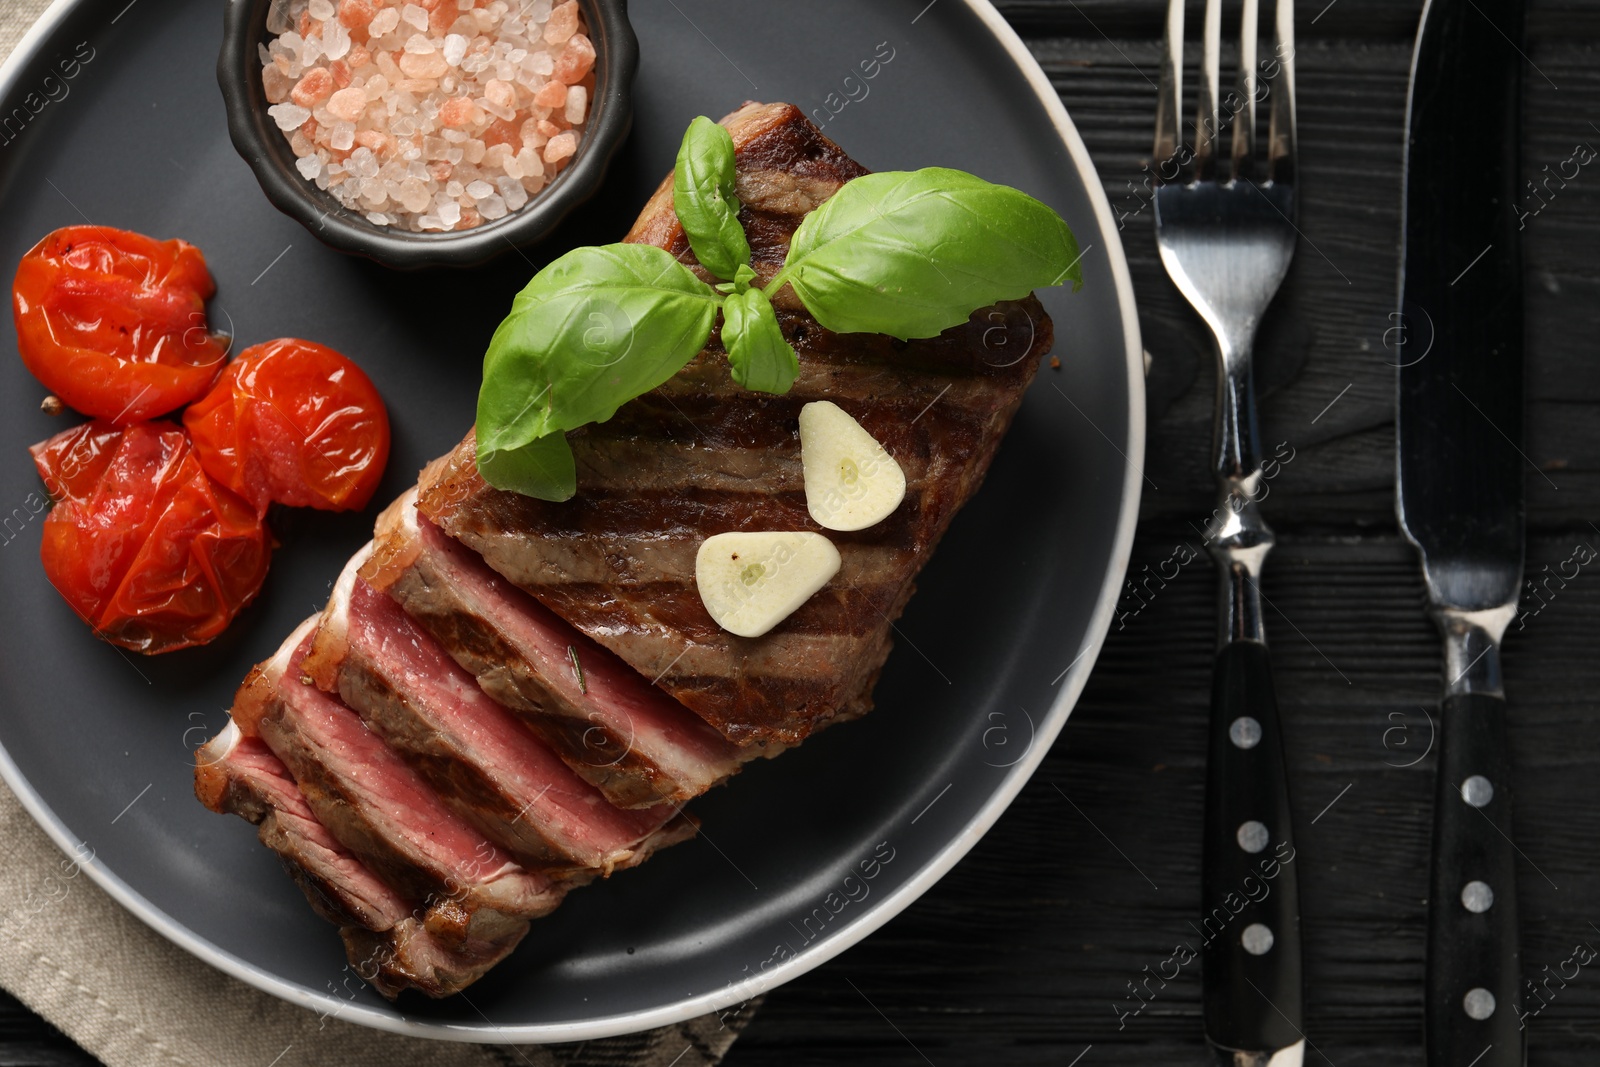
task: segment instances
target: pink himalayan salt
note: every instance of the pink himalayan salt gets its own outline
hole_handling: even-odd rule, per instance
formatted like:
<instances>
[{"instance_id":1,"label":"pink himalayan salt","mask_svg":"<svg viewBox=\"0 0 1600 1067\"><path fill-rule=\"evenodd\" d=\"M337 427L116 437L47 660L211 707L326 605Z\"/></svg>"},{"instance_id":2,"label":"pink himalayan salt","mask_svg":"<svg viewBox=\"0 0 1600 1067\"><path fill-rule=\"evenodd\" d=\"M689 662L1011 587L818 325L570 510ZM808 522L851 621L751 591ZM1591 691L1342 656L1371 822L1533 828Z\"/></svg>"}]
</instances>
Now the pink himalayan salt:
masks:
<instances>
[{"instance_id":1,"label":"pink himalayan salt","mask_svg":"<svg viewBox=\"0 0 1600 1067\"><path fill-rule=\"evenodd\" d=\"M263 85L304 177L377 224L412 230L465 229L518 209L553 180L576 153L588 107L594 59L578 5L569 0L541 13L517 0L283 0L270 29L278 35L263 51ZM476 201L463 195L467 185L481 181L494 191ZM547 86L548 106L531 102L532 95ZM304 107L289 96L304 80ZM347 89L360 89L359 99L349 95L330 105Z\"/></svg>"},{"instance_id":2,"label":"pink himalayan salt","mask_svg":"<svg viewBox=\"0 0 1600 1067\"><path fill-rule=\"evenodd\" d=\"M557 81L549 81L533 94L533 103L539 106L552 109L564 107L568 90L566 85Z\"/></svg>"},{"instance_id":3,"label":"pink himalayan salt","mask_svg":"<svg viewBox=\"0 0 1600 1067\"><path fill-rule=\"evenodd\" d=\"M587 89L581 85L576 85L569 89L565 110L563 116L568 124L575 126L584 122L587 105Z\"/></svg>"},{"instance_id":4,"label":"pink himalayan salt","mask_svg":"<svg viewBox=\"0 0 1600 1067\"><path fill-rule=\"evenodd\" d=\"M494 106L504 109L514 108L516 104L516 94L515 87L509 82L491 78L484 87L484 99Z\"/></svg>"},{"instance_id":5,"label":"pink himalayan salt","mask_svg":"<svg viewBox=\"0 0 1600 1067\"><path fill-rule=\"evenodd\" d=\"M543 157L545 162L552 163L569 158L575 154L577 146L576 135L571 131L565 131L551 138L545 147Z\"/></svg>"},{"instance_id":6,"label":"pink himalayan salt","mask_svg":"<svg viewBox=\"0 0 1600 1067\"><path fill-rule=\"evenodd\" d=\"M471 126L480 122L483 114L481 109L467 97L451 97L440 107L439 120L447 127L458 128Z\"/></svg>"},{"instance_id":7,"label":"pink himalayan salt","mask_svg":"<svg viewBox=\"0 0 1600 1067\"><path fill-rule=\"evenodd\" d=\"M367 105L367 97L364 89L356 86L350 86L332 94L327 104L327 110L337 118L352 122L360 118Z\"/></svg>"},{"instance_id":8,"label":"pink himalayan salt","mask_svg":"<svg viewBox=\"0 0 1600 1067\"><path fill-rule=\"evenodd\" d=\"M401 55L398 60L399 69L409 78L420 79L440 79L450 70L444 56L438 51L421 54L406 52Z\"/></svg>"},{"instance_id":9,"label":"pink himalayan salt","mask_svg":"<svg viewBox=\"0 0 1600 1067\"><path fill-rule=\"evenodd\" d=\"M575 0L568 0L553 8L545 29L544 38L547 43L554 44L564 43L578 31L578 7Z\"/></svg>"},{"instance_id":10,"label":"pink himalayan salt","mask_svg":"<svg viewBox=\"0 0 1600 1067\"><path fill-rule=\"evenodd\" d=\"M542 147L548 140L548 136L539 130L541 120L530 118L524 122L520 128L519 135L520 139L525 146Z\"/></svg>"},{"instance_id":11,"label":"pink himalayan salt","mask_svg":"<svg viewBox=\"0 0 1600 1067\"><path fill-rule=\"evenodd\" d=\"M327 69L315 67L306 72L294 86L290 93L290 98L297 104L306 108L311 108L331 94L335 88L333 74Z\"/></svg>"},{"instance_id":12,"label":"pink himalayan salt","mask_svg":"<svg viewBox=\"0 0 1600 1067\"><path fill-rule=\"evenodd\" d=\"M274 104L281 103L288 99L296 81L283 72L276 64L268 64L263 69L262 79L266 97L269 103Z\"/></svg>"},{"instance_id":13,"label":"pink himalayan salt","mask_svg":"<svg viewBox=\"0 0 1600 1067\"><path fill-rule=\"evenodd\" d=\"M595 65L596 53L592 43L587 37L581 34L575 34L566 42L566 48L553 65L552 76L555 80L570 86L579 83Z\"/></svg>"},{"instance_id":14,"label":"pink himalayan salt","mask_svg":"<svg viewBox=\"0 0 1600 1067\"><path fill-rule=\"evenodd\" d=\"M376 8L372 0L340 0L338 7L338 16L340 23L350 30L365 32L376 14Z\"/></svg>"}]
</instances>

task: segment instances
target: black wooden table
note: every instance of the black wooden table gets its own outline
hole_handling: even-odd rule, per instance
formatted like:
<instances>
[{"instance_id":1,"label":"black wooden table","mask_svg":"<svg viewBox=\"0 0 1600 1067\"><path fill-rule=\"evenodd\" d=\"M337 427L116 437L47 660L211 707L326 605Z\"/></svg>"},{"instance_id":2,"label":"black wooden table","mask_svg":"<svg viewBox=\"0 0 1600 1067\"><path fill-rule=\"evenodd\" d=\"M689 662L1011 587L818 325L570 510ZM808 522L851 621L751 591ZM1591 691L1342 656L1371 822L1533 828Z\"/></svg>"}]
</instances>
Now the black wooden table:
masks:
<instances>
[{"instance_id":1,"label":"black wooden table","mask_svg":"<svg viewBox=\"0 0 1600 1067\"><path fill-rule=\"evenodd\" d=\"M1042 769L986 839L934 891L862 945L773 994L729 1059L734 1067L800 1063L1208 1065L1200 1030L1198 973L1192 964L1163 986L1157 978L1198 912L1203 759L1215 617L1213 575L1197 534L1213 505L1208 455L1215 373L1204 333L1157 263L1141 163L1150 150L1164 0L1011 0L1000 5L1045 67L1085 139L1123 227L1150 365L1147 483L1128 593L1084 697ZM1265 439L1287 456L1262 507L1280 537L1263 581L1296 805L1308 991L1308 1065L1420 1065L1424 923L1434 755L1425 756L1440 683L1439 643L1423 609L1420 573L1393 520L1392 371L1383 339L1395 304L1403 109L1420 0L1305 0L1297 6L1303 241L1258 345ZM1516 783L1525 974L1546 993L1528 1000L1530 1064L1600 1064L1600 960L1574 974L1574 948L1600 941L1600 717L1593 712L1599 674L1600 560L1580 568L1600 541L1600 407L1600 3L1528 0L1523 151L1525 175L1541 184L1523 203L1528 382L1528 577L1537 582L1505 643Z\"/></svg>"},{"instance_id":2,"label":"black wooden table","mask_svg":"<svg viewBox=\"0 0 1600 1067\"><path fill-rule=\"evenodd\" d=\"M1141 164L1149 149L1163 0L1010 0L1000 5L1049 73L1087 143L1124 229L1150 365L1148 483L1128 590L1087 692L1042 769L986 839L928 895L866 942L771 995L728 1061L734 1067L805 1063L1209 1065L1200 1031L1196 966L1160 982L1198 910L1204 738L1214 631L1214 577L1203 554L1185 566L1213 504L1206 458L1212 412L1212 362L1202 331L1157 264ZM1420 1065L1421 985L1433 755L1427 754L1440 678L1438 639L1422 612L1421 578L1392 518L1392 374L1384 341L1395 299L1402 125L1408 67L1420 0L1311 0L1297 8L1303 241L1258 345L1265 437L1286 456L1264 507L1280 538L1264 582L1297 811L1308 986L1308 1065ZM1600 261L1600 3L1529 0L1523 157L1526 176L1540 184L1524 200L1528 371L1528 595L1505 643L1516 777L1525 974L1541 991L1526 1001L1534 1067L1600 1064L1600 960L1573 973L1575 948L1600 944L1600 688L1600 561L1584 565L1600 541ZM0 1002L0 1065L92 1065L92 1060L13 1001Z\"/></svg>"}]
</instances>

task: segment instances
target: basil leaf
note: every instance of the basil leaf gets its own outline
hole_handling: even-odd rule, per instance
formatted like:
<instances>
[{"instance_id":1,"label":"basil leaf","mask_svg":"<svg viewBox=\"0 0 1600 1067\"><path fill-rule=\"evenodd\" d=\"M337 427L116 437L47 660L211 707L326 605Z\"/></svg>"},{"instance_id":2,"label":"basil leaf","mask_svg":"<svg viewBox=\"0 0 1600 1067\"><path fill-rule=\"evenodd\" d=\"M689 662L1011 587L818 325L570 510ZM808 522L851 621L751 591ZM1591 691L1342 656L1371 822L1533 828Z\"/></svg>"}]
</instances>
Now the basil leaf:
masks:
<instances>
[{"instance_id":1,"label":"basil leaf","mask_svg":"<svg viewBox=\"0 0 1600 1067\"><path fill-rule=\"evenodd\" d=\"M734 381L744 388L782 395L789 391L798 373L798 357L785 338L766 293L757 288L728 296L723 308L724 320L721 337L727 351Z\"/></svg>"},{"instance_id":2,"label":"basil leaf","mask_svg":"<svg viewBox=\"0 0 1600 1067\"><path fill-rule=\"evenodd\" d=\"M748 240L737 218L740 205L735 193L734 145L728 130L702 115L689 124L677 157L673 182L674 208L698 261L719 278L734 280L738 266L749 263L751 256Z\"/></svg>"},{"instance_id":3,"label":"basil leaf","mask_svg":"<svg viewBox=\"0 0 1600 1067\"><path fill-rule=\"evenodd\" d=\"M952 169L930 168L916 171L872 173L852 180L805 218L792 239L786 264L768 287L773 291L785 281L791 284L804 305L825 328L838 332L879 332L902 339L933 336L968 319L972 312L1002 299L1020 299L1035 289L1070 281L1081 288L1078 244L1064 221L1049 207L1022 192Z\"/></svg>"},{"instance_id":4,"label":"basil leaf","mask_svg":"<svg viewBox=\"0 0 1600 1067\"><path fill-rule=\"evenodd\" d=\"M609 419L620 405L662 384L702 349L708 339L722 297L664 250L651 245L621 244L573 249L538 273L514 300L511 312L496 331L486 352L477 413L479 468L489 454L516 451L545 436ZM506 469L504 459L487 464L494 471ZM498 486L492 470L484 470L485 479Z\"/></svg>"},{"instance_id":5,"label":"basil leaf","mask_svg":"<svg viewBox=\"0 0 1600 1067\"><path fill-rule=\"evenodd\" d=\"M571 498L576 492L575 460L563 433L554 432L517 448L483 451L481 447L477 458L479 471L487 482L495 487L546 500L561 501Z\"/></svg>"}]
</instances>

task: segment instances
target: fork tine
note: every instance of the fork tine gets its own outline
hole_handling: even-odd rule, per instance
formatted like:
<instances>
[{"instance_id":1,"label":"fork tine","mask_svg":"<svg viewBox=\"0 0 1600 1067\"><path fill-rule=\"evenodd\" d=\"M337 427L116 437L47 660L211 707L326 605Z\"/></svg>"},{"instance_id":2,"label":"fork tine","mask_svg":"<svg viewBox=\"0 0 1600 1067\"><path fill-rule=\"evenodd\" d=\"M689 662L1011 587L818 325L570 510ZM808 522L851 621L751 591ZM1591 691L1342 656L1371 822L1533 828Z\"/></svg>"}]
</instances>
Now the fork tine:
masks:
<instances>
[{"instance_id":1,"label":"fork tine","mask_svg":"<svg viewBox=\"0 0 1600 1067\"><path fill-rule=\"evenodd\" d=\"M1152 162L1158 167L1158 176L1164 180L1176 177L1176 173L1164 165L1176 155L1181 142L1182 80L1182 67L1185 0L1169 0L1161 64L1156 114L1156 128Z\"/></svg>"},{"instance_id":2,"label":"fork tine","mask_svg":"<svg viewBox=\"0 0 1600 1067\"><path fill-rule=\"evenodd\" d=\"M1203 34L1202 61L1199 80L1195 143L1195 176L1197 180L1209 180L1215 171L1216 144L1219 138L1218 89L1219 85L1221 0L1206 0Z\"/></svg>"},{"instance_id":3,"label":"fork tine","mask_svg":"<svg viewBox=\"0 0 1600 1067\"><path fill-rule=\"evenodd\" d=\"M1232 161L1234 179L1247 180L1252 176L1258 81L1257 53L1258 33L1258 0L1244 0L1241 14L1238 81L1237 90L1239 101L1233 120Z\"/></svg>"},{"instance_id":4,"label":"fork tine","mask_svg":"<svg viewBox=\"0 0 1600 1067\"><path fill-rule=\"evenodd\" d=\"M1293 0L1276 0L1274 37L1276 53L1272 66L1276 71L1272 86L1267 173L1268 180L1286 184L1293 183L1296 160L1295 105L1295 57Z\"/></svg>"}]
</instances>

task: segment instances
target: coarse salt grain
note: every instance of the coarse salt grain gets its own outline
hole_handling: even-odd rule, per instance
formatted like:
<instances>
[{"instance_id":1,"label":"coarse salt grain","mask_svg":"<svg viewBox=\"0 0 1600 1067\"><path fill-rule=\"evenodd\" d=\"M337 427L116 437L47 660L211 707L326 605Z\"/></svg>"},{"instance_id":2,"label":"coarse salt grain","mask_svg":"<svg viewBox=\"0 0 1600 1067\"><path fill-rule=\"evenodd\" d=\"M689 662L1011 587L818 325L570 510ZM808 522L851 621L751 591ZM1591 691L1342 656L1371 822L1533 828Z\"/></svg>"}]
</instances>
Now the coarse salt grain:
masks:
<instances>
[{"instance_id":1,"label":"coarse salt grain","mask_svg":"<svg viewBox=\"0 0 1600 1067\"><path fill-rule=\"evenodd\" d=\"M593 96L595 52L576 0L421 0L289 0L271 6L268 28L277 36L259 51L269 114L290 142L300 174L376 224L418 232L468 229L520 209L575 157Z\"/></svg>"},{"instance_id":2,"label":"coarse salt grain","mask_svg":"<svg viewBox=\"0 0 1600 1067\"><path fill-rule=\"evenodd\" d=\"M296 130L310 118L311 113L307 108L290 103L282 103L269 108L268 113L273 118L279 129L286 132Z\"/></svg>"}]
</instances>

